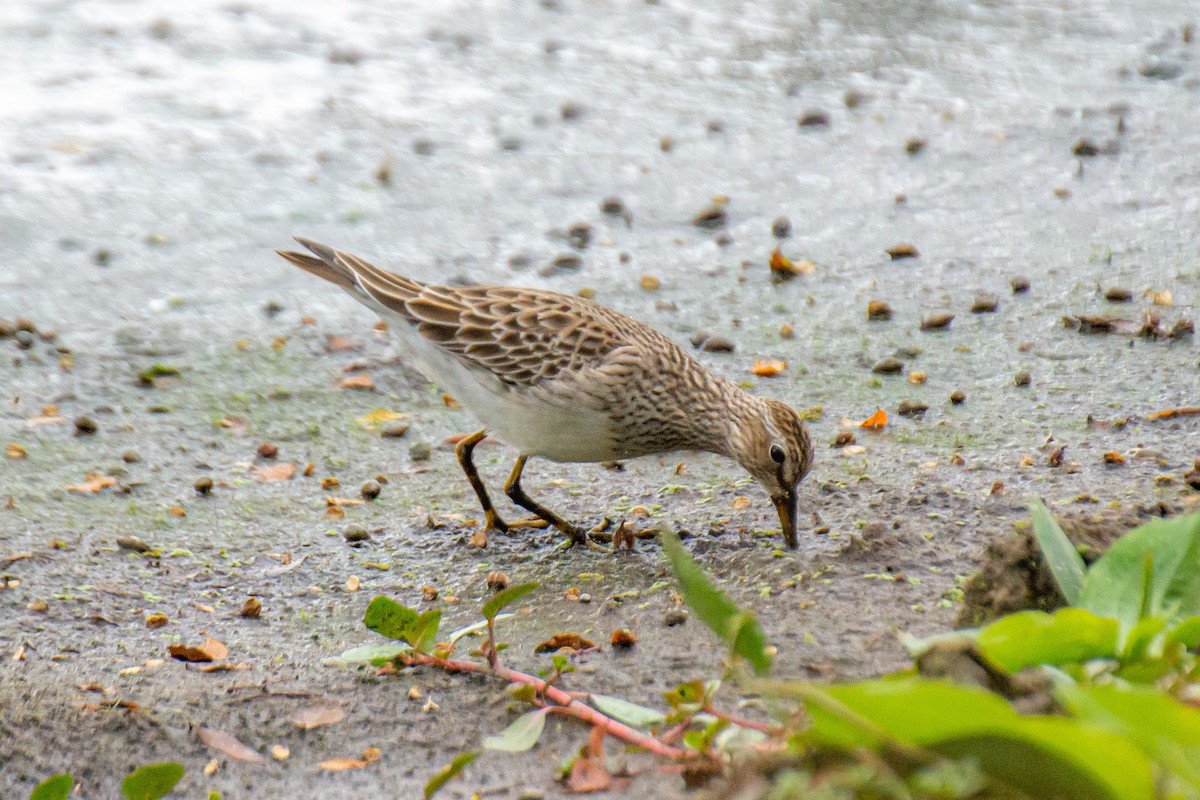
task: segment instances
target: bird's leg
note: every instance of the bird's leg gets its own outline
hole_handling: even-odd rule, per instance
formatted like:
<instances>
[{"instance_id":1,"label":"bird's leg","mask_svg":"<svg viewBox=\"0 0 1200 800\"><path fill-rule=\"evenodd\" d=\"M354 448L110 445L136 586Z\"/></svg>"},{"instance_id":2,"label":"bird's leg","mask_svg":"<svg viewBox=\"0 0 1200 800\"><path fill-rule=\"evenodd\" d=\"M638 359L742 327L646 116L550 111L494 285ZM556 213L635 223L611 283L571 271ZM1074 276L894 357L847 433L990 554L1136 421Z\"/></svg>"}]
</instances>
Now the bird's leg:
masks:
<instances>
[{"instance_id":1,"label":"bird's leg","mask_svg":"<svg viewBox=\"0 0 1200 800\"><path fill-rule=\"evenodd\" d=\"M568 536L571 545L583 544L603 550L588 539L586 532L568 522L553 512L538 503L528 496L520 485L520 478L529 456L522 454L518 458L504 487L506 493L513 502L548 522Z\"/></svg>"},{"instance_id":2,"label":"bird's leg","mask_svg":"<svg viewBox=\"0 0 1200 800\"><path fill-rule=\"evenodd\" d=\"M503 533L508 531L509 527L494 509L485 487L472 461L472 455L474 448L486 435L486 429L482 429L458 442L455 449L460 464L478 498L484 512L486 521L485 531L490 530L497 530Z\"/></svg>"}]
</instances>

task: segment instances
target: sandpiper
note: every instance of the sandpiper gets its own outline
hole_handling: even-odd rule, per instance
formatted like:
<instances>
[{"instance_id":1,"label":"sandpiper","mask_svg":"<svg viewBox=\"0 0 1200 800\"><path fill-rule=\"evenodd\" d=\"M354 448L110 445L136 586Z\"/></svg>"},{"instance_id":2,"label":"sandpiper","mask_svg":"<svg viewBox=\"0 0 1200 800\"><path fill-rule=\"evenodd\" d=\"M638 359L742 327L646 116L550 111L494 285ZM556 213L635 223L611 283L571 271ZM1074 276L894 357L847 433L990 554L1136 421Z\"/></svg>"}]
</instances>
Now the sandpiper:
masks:
<instances>
[{"instance_id":1,"label":"sandpiper","mask_svg":"<svg viewBox=\"0 0 1200 800\"><path fill-rule=\"evenodd\" d=\"M784 403L746 393L730 380L714 375L666 336L635 319L585 299L543 290L489 285L454 287L426 284L388 272L346 252L302 238L296 240L313 254L276 251L291 263L342 288L385 320L424 374L479 418L485 427L457 443L457 457L484 510L487 529L506 531L509 527L497 513L472 460L473 448L489 433L520 450L504 490L514 502L566 534L572 543L589 543L585 532L529 497L519 483L527 460L535 455L559 462L602 462L678 450L712 451L738 461L767 491L777 509L786 546L797 547L797 487L810 468L813 451L807 428L798 413Z\"/></svg>"}]
</instances>

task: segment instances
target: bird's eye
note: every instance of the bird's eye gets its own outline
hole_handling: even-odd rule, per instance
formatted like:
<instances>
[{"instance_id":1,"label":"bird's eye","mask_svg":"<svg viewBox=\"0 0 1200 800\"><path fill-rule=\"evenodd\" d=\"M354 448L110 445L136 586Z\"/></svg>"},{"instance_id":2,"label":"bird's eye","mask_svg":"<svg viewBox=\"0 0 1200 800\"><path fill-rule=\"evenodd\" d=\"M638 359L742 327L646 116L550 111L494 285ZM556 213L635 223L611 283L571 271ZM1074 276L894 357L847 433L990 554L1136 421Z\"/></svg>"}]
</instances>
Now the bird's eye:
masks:
<instances>
[{"instance_id":1,"label":"bird's eye","mask_svg":"<svg viewBox=\"0 0 1200 800\"><path fill-rule=\"evenodd\" d=\"M778 444L773 444L770 448L769 452L773 461L780 464L784 463L786 459L786 453L783 447Z\"/></svg>"}]
</instances>

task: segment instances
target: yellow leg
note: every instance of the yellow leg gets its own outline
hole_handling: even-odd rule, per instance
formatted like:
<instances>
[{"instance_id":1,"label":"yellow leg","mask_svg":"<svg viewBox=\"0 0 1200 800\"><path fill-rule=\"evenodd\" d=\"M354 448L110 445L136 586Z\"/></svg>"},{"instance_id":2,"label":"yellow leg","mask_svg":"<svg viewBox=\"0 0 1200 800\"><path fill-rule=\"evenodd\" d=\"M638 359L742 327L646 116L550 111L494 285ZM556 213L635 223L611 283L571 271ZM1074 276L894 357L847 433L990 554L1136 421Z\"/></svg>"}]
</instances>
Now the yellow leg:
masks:
<instances>
[{"instance_id":1,"label":"yellow leg","mask_svg":"<svg viewBox=\"0 0 1200 800\"><path fill-rule=\"evenodd\" d=\"M501 532L507 532L509 527L494 509L485 487L472 461L473 448L486 436L486 429L477 432L459 441L456 446L456 454L461 466L477 496L485 515L486 523L485 531L490 530L497 530Z\"/></svg>"},{"instance_id":2,"label":"yellow leg","mask_svg":"<svg viewBox=\"0 0 1200 800\"><path fill-rule=\"evenodd\" d=\"M522 454L518 458L504 487L506 493L513 502L549 523L568 536L570 546L582 544L607 552L604 548L595 545L589 540L585 531L573 525L529 497L520 485L520 478L529 456Z\"/></svg>"}]
</instances>

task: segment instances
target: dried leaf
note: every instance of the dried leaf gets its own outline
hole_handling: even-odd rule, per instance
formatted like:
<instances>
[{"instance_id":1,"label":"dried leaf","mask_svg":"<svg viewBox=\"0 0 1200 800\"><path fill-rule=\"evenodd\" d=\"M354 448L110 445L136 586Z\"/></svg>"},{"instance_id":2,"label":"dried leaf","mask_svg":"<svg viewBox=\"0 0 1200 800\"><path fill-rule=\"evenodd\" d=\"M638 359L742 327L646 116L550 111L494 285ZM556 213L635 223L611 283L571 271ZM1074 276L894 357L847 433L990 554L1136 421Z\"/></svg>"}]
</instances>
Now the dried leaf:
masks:
<instances>
[{"instance_id":1,"label":"dried leaf","mask_svg":"<svg viewBox=\"0 0 1200 800\"><path fill-rule=\"evenodd\" d=\"M288 462L279 464L269 465L255 465L251 467L250 474L257 480L261 482L274 482L293 479L297 469L296 464Z\"/></svg>"},{"instance_id":2,"label":"dried leaf","mask_svg":"<svg viewBox=\"0 0 1200 800\"><path fill-rule=\"evenodd\" d=\"M1157 420L1170 419L1183 416L1191 416L1200 415L1200 407L1184 407L1182 408L1169 409L1152 413L1146 416L1146 420Z\"/></svg>"},{"instance_id":3,"label":"dried leaf","mask_svg":"<svg viewBox=\"0 0 1200 800\"><path fill-rule=\"evenodd\" d=\"M568 634L556 634L548 640L541 643L535 647L535 652L540 653L557 651L563 648L569 648L577 651L595 649L595 644L579 635L567 633Z\"/></svg>"},{"instance_id":4,"label":"dried leaf","mask_svg":"<svg viewBox=\"0 0 1200 800\"><path fill-rule=\"evenodd\" d=\"M115 486L117 482L115 478L97 473L91 473L85 476L85 482L81 484L69 485L65 487L67 491L79 493L96 493L105 488Z\"/></svg>"},{"instance_id":5,"label":"dried leaf","mask_svg":"<svg viewBox=\"0 0 1200 800\"><path fill-rule=\"evenodd\" d=\"M731 508L735 510L743 510L750 507L752 503L749 497L743 496L735 496L731 503Z\"/></svg>"},{"instance_id":6,"label":"dried leaf","mask_svg":"<svg viewBox=\"0 0 1200 800\"><path fill-rule=\"evenodd\" d=\"M326 496L326 502L327 506L340 506L363 505L365 501L361 499L353 498L340 498L332 496Z\"/></svg>"},{"instance_id":7,"label":"dried leaf","mask_svg":"<svg viewBox=\"0 0 1200 800\"><path fill-rule=\"evenodd\" d=\"M378 408L362 416L356 418L356 422L365 429L370 430L377 430L389 422L408 418L409 414L395 412L385 408Z\"/></svg>"},{"instance_id":8,"label":"dried leaf","mask_svg":"<svg viewBox=\"0 0 1200 800\"><path fill-rule=\"evenodd\" d=\"M329 771L342 771L350 769L360 769L367 766L370 762L360 759L343 757L326 760L320 763L319 768Z\"/></svg>"},{"instance_id":9,"label":"dried leaf","mask_svg":"<svg viewBox=\"0 0 1200 800\"><path fill-rule=\"evenodd\" d=\"M360 345L340 335L332 335L327 337L326 344L326 350L331 353L356 351L362 348Z\"/></svg>"},{"instance_id":10,"label":"dried leaf","mask_svg":"<svg viewBox=\"0 0 1200 800\"><path fill-rule=\"evenodd\" d=\"M191 662L209 662L223 659L228 656L228 648L221 642L209 636L201 645L170 644L168 648L169 654L176 659Z\"/></svg>"},{"instance_id":11,"label":"dried leaf","mask_svg":"<svg viewBox=\"0 0 1200 800\"><path fill-rule=\"evenodd\" d=\"M781 360L775 359L761 359L755 361L751 369L752 374L761 377L774 377L778 375L787 368L787 363Z\"/></svg>"},{"instance_id":12,"label":"dried leaf","mask_svg":"<svg viewBox=\"0 0 1200 800\"><path fill-rule=\"evenodd\" d=\"M296 712L291 719L292 723L302 730L310 730L318 727L335 724L342 721L345 717L345 710L340 706L327 703L322 703L303 708Z\"/></svg>"},{"instance_id":13,"label":"dried leaf","mask_svg":"<svg viewBox=\"0 0 1200 800\"><path fill-rule=\"evenodd\" d=\"M462 407L459 402L449 394L443 394L442 397L443 404L448 408L453 409L458 409Z\"/></svg>"},{"instance_id":14,"label":"dried leaf","mask_svg":"<svg viewBox=\"0 0 1200 800\"><path fill-rule=\"evenodd\" d=\"M15 443L10 443L6 445L5 452L5 456L10 459L17 460L28 458L26 450L22 445Z\"/></svg>"},{"instance_id":15,"label":"dried leaf","mask_svg":"<svg viewBox=\"0 0 1200 800\"><path fill-rule=\"evenodd\" d=\"M205 745L235 760L253 763L261 762L264 760L262 756L229 733L203 727L199 727L196 734Z\"/></svg>"},{"instance_id":16,"label":"dried leaf","mask_svg":"<svg viewBox=\"0 0 1200 800\"><path fill-rule=\"evenodd\" d=\"M376 388L372 376L368 373L358 373L360 374L351 375L343 379L339 382L338 387L344 389L348 389L372 391Z\"/></svg>"},{"instance_id":17,"label":"dried leaf","mask_svg":"<svg viewBox=\"0 0 1200 800\"><path fill-rule=\"evenodd\" d=\"M859 424L860 427L869 429L878 430L886 426L888 422L888 414L882 409L878 409L875 413Z\"/></svg>"},{"instance_id":18,"label":"dried leaf","mask_svg":"<svg viewBox=\"0 0 1200 800\"><path fill-rule=\"evenodd\" d=\"M246 420L239 417L224 417L215 423L218 426L229 430L235 435L244 436L249 434L250 427L250 423Z\"/></svg>"}]
</instances>

